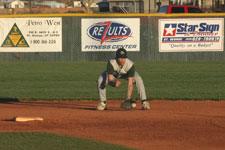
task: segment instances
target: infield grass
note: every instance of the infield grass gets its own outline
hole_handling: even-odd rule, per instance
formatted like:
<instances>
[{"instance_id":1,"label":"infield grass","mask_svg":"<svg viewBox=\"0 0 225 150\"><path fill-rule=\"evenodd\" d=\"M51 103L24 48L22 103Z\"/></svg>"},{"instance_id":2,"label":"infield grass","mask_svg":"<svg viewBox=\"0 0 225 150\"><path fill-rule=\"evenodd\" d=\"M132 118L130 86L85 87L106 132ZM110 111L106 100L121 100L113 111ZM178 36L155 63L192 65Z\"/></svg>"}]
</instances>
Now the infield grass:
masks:
<instances>
[{"instance_id":1,"label":"infield grass","mask_svg":"<svg viewBox=\"0 0 225 150\"><path fill-rule=\"evenodd\" d=\"M34 133L18 132L10 132L8 133L0 133L0 149L3 150L134 150L134 149L129 148L119 145L111 144L89 140L71 137L53 134L43 133L38 133L32 132Z\"/></svg>"},{"instance_id":2,"label":"infield grass","mask_svg":"<svg viewBox=\"0 0 225 150\"><path fill-rule=\"evenodd\" d=\"M98 100L98 96L96 84L97 77L106 69L106 62L0 62L0 101L8 100L12 99L17 100L37 100L41 99L46 100L64 100L85 99ZM178 99L189 100L225 100L225 62L135 62L135 68L143 78L148 99L163 99L174 100ZM114 88L107 85L107 95L108 99L122 99L126 97L126 87L127 81L123 80L120 88ZM137 90L134 88L133 98L138 98Z\"/></svg>"}]
</instances>

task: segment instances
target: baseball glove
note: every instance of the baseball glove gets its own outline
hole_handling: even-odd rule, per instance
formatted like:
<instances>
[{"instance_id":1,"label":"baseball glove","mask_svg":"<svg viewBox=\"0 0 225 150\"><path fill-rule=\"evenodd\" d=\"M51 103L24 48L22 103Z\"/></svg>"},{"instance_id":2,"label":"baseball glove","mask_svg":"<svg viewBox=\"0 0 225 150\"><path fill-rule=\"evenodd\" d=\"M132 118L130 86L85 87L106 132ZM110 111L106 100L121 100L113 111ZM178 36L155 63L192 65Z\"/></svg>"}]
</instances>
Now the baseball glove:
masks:
<instances>
[{"instance_id":1,"label":"baseball glove","mask_svg":"<svg viewBox=\"0 0 225 150\"><path fill-rule=\"evenodd\" d=\"M136 104L135 100L129 99L130 100L125 100L121 103L120 108L126 110L132 110L136 108Z\"/></svg>"}]
</instances>

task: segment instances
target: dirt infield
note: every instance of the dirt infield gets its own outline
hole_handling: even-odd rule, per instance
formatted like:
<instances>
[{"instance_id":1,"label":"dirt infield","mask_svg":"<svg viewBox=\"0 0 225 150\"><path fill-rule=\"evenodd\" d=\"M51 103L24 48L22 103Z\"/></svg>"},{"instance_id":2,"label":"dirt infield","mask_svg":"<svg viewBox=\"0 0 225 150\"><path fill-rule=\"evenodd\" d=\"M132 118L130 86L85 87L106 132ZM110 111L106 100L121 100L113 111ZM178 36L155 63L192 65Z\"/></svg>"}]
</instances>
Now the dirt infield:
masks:
<instances>
[{"instance_id":1,"label":"dirt infield","mask_svg":"<svg viewBox=\"0 0 225 150\"><path fill-rule=\"evenodd\" d=\"M98 102L92 101L54 102L39 101L37 102L8 102L0 103L0 132L13 131L40 131L60 134L77 137L85 138L117 144L121 144L132 148L136 148L140 150L225 150L225 101L159 101L155 100L150 102L151 106L151 111L146 111L140 110L141 106L140 102L137 103L137 110L129 111L124 111L119 109L120 101L109 101L108 106L109 110L105 111L96 111L95 109ZM11 121L12 118L17 116L30 117L43 117L45 121L15 122Z\"/></svg>"}]
</instances>

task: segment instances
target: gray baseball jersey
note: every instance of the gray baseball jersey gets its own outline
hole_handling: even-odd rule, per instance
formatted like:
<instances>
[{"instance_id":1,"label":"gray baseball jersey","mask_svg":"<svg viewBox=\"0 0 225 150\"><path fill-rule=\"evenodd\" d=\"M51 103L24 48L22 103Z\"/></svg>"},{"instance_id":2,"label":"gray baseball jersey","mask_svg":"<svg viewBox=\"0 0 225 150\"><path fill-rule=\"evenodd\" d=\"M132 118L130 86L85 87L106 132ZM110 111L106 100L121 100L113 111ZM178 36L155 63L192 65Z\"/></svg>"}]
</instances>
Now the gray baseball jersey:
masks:
<instances>
[{"instance_id":1,"label":"gray baseball jersey","mask_svg":"<svg viewBox=\"0 0 225 150\"><path fill-rule=\"evenodd\" d=\"M107 70L106 70L108 74L110 74L114 75L115 78L121 78L134 77L135 71L134 63L129 59L127 57L124 65L122 68L118 65L118 64L115 58L113 58L109 60L107 66Z\"/></svg>"}]
</instances>

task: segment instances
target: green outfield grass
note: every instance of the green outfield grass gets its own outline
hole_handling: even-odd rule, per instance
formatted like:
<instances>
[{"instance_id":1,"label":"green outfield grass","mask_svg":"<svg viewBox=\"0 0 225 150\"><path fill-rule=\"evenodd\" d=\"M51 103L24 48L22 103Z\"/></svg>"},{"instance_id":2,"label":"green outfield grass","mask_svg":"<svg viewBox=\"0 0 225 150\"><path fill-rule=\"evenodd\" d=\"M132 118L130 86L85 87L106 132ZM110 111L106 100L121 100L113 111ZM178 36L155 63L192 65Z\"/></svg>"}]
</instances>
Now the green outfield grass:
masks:
<instances>
[{"instance_id":1,"label":"green outfield grass","mask_svg":"<svg viewBox=\"0 0 225 150\"><path fill-rule=\"evenodd\" d=\"M17 132L13 133L12 132L8 133L0 133L0 149L3 150L135 150L133 149L122 146L113 144L111 144L89 140L77 138L65 136L53 134L43 133L33 133Z\"/></svg>"},{"instance_id":2,"label":"green outfield grass","mask_svg":"<svg viewBox=\"0 0 225 150\"><path fill-rule=\"evenodd\" d=\"M0 100L10 99L29 100L45 99L46 100L63 100L86 99L93 99L97 101L98 97L96 85L96 80L102 71L103 72L106 68L106 62L0 62ZM225 100L225 62L135 62L136 69L143 78L145 85L148 99L166 99L173 100L177 99L192 100L203 100L207 99L220 100ZM113 88L107 85L107 95L108 99L122 99L126 97L126 81L123 82L120 88ZM138 98L136 87L133 96L134 98Z\"/></svg>"}]
</instances>

